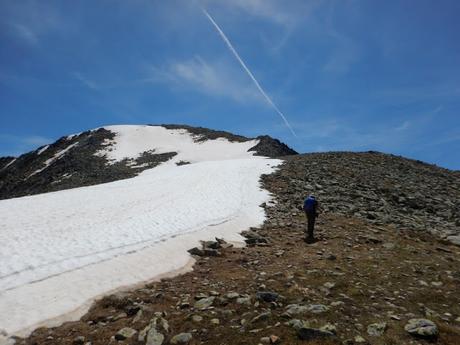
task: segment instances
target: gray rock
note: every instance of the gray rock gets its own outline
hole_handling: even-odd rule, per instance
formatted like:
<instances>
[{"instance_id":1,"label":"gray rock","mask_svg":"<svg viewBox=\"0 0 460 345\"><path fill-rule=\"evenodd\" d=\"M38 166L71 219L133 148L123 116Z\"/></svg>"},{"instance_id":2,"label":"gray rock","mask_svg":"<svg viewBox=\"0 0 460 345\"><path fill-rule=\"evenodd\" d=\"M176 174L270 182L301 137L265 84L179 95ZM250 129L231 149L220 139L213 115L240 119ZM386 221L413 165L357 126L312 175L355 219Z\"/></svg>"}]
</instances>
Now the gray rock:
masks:
<instances>
[{"instance_id":1,"label":"gray rock","mask_svg":"<svg viewBox=\"0 0 460 345\"><path fill-rule=\"evenodd\" d=\"M85 337L83 336L78 336L73 339L73 344L76 345L83 345L85 342Z\"/></svg>"},{"instance_id":2,"label":"gray rock","mask_svg":"<svg viewBox=\"0 0 460 345\"><path fill-rule=\"evenodd\" d=\"M195 247L188 250L188 252L192 255L201 256L199 257L205 256L204 250L201 249L197 247Z\"/></svg>"},{"instance_id":3,"label":"gray rock","mask_svg":"<svg viewBox=\"0 0 460 345\"><path fill-rule=\"evenodd\" d=\"M241 298L237 298L236 302L237 304L246 305L250 305L251 303L251 297L239 297Z\"/></svg>"},{"instance_id":4,"label":"gray rock","mask_svg":"<svg viewBox=\"0 0 460 345\"><path fill-rule=\"evenodd\" d=\"M197 309L205 309L211 307L216 297L215 296L211 296L211 297L204 298L199 300L196 303L195 301L194 307Z\"/></svg>"},{"instance_id":5,"label":"gray rock","mask_svg":"<svg viewBox=\"0 0 460 345\"><path fill-rule=\"evenodd\" d=\"M460 246L460 235L456 235L454 236L448 236L446 239L450 242L455 245Z\"/></svg>"},{"instance_id":6,"label":"gray rock","mask_svg":"<svg viewBox=\"0 0 460 345\"><path fill-rule=\"evenodd\" d=\"M157 331L155 327L151 327L147 333L146 345L162 345L164 341L165 338L163 334Z\"/></svg>"},{"instance_id":7,"label":"gray rock","mask_svg":"<svg viewBox=\"0 0 460 345\"><path fill-rule=\"evenodd\" d=\"M293 327L296 331L303 327L307 328L309 327L309 323L303 320L296 319L292 319L285 324L288 326Z\"/></svg>"},{"instance_id":8,"label":"gray rock","mask_svg":"<svg viewBox=\"0 0 460 345\"><path fill-rule=\"evenodd\" d=\"M171 338L170 343L173 344L186 344L191 341L193 337L191 333L180 333Z\"/></svg>"},{"instance_id":9,"label":"gray rock","mask_svg":"<svg viewBox=\"0 0 460 345\"><path fill-rule=\"evenodd\" d=\"M377 337L383 335L387 327L387 326L386 322L381 322L379 323L375 323L368 325L367 329L367 333L371 336Z\"/></svg>"},{"instance_id":10,"label":"gray rock","mask_svg":"<svg viewBox=\"0 0 460 345\"><path fill-rule=\"evenodd\" d=\"M228 293L224 296L228 299L233 300L231 299L236 299L240 297L240 294L235 292L230 292Z\"/></svg>"},{"instance_id":11,"label":"gray rock","mask_svg":"<svg viewBox=\"0 0 460 345\"><path fill-rule=\"evenodd\" d=\"M358 336L355 336L354 341L355 343L360 344L367 344L367 340L361 336L360 335L356 335Z\"/></svg>"},{"instance_id":12,"label":"gray rock","mask_svg":"<svg viewBox=\"0 0 460 345\"><path fill-rule=\"evenodd\" d=\"M303 305L295 304L291 304L286 307L286 309L285 314L289 316L302 315L310 313L322 313L327 311L330 309L326 306L321 304L313 304L305 306Z\"/></svg>"},{"instance_id":13,"label":"gray rock","mask_svg":"<svg viewBox=\"0 0 460 345\"><path fill-rule=\"evenodd\" d=\"M257 292L256 294L256 298L259 300L266 302L274 302L278 300L279 296L277 293L268 291L263 291L261 292Z\"/></svg>"},{"instance_id":14,"label":"gray rock","mask_svg":"<svg viewBox=\"0 0 460 345\"><path fill-rule=\"evenodd\" d=\"M271 315L271 312L265 312L258 315L251 320L251 323L255 323L261 321L265 321L269 319Z\"/></svg>"},{"instance_id":15,"label":"gray rock","mask_svg":"<svg viewBox=\"0 0 460 345\"><path fill-rule=\"evenodd\" d=\"M334 334L332 332L324 331L318 329L306 327L301 327L301 328L297 330L297 335L301 340L310 341L317 339L325 338L334 337Z\"/></svg>"},{"instance_id":16,"label":"gray rock","mask_svg":"<svg viewBox=\"0 0 460 345\"><path fill-rule=\"evenodd\" d=\"M194 322L198 322L197 323L202 321L203 319L203 317L199 315L193 315L192 317L192 321Z\"/></svg>"},{"instance_id":17,"label":"gray rock","mask_svg":"<svg viewBox=\"0 0 460 345\"><path fill-rule=\"evenodd\" d=\"M435 323L427 319L410 319L404 328L407 332L414 336L425 338L436 338L439 333L438 329Z\"/></svg>"},{"instance_id":18,"label":"gray rock","mask_svg":"<svg viewBox=\"0 0 460 345\"><path fill-rule=\"evenodd\" d=\"M137 332L136 330L128 327L124 327L126 328L123 328L116 333L115 338L117 340L124 340L133 337Z\"/></svg>"}]
</instances>

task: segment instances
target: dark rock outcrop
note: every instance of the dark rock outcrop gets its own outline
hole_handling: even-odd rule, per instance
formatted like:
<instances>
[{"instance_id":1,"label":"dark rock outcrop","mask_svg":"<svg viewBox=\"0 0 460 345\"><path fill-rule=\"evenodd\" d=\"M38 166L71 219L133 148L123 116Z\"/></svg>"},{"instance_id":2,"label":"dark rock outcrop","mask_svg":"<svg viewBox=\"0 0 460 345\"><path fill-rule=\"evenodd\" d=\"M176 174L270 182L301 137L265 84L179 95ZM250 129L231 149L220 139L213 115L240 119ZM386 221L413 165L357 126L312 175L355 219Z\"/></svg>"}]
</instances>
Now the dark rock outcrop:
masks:
<instances>
[{"instance_id":1,"label":"dark rock outcrop","mask_svg":"<svg viewBox=\"0 0 460 345\"><path fill-rule=\"evenodd\" d=\"M60 138L56 142L20 156L11 164L0 170L0 199L24 196L109 182L136 176L141 171L155 166L174 157L175 152L156 154L152 152L146 152L133 162L127 160L110 164L105 157L94 155L103 147L105 142L114 138L115 134L103 128L97 130L84 132L78 135ZM64 151L61 156L55 156Z\"/></svg>"},{"instance_id":2,"label":"dark rock outcrop","mask_svg":"<svg viewBox=\"0 0 460 345\"><path fill-rule=\"evenodd\" d=\"M260 136L256 138L259 140L259 143L250 149L248 150L256 152L256 155L270 157L279 157L293 155L297 155L298 153L285 144L281 142L277 139L272 138L269 136Z\"/></svg>"}]
</instances>

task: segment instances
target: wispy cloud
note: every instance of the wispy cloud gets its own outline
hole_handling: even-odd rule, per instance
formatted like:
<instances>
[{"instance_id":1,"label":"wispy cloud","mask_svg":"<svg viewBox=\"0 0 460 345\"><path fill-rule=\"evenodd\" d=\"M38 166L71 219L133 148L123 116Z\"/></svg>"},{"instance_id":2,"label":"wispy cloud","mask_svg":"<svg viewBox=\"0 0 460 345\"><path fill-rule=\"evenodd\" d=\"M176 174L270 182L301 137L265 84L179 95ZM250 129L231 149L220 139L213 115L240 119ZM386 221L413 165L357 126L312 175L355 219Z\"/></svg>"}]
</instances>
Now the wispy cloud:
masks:
<instances>
[{"instance_id":1,"label":"wispy cloud","mask_svg":"<svg viewBox=\"0 0 460 345\"><path fill-rule=\"evenodd\" d=\"M42 37L51 31L58 30L62 31L66 25L66 22L62 20L60 15L57 11L55 6L51 6L49 3L36 1L13 1L4 5L2 9L5 13L3 14L9 33L22 40L22 41L32 45L38 45Z\"/></svg>"},{"instance_id":2,"label":"wispy cloud","mask_svg":"<svg viewBox=\"0 0 460 345\"><path fill-rule=\"evenodd\" d=\"M407 121L402 122L402 123L394 129L397 131L404 131L406 130L410 127L411 123L412 122L405 120Z\"/></svg>"},{"instance_id":3,"label":"wispy cloud","mask_svg":"<svg viewBox=\"0 0 460 345\"><path fill-rule=\"evenodd\" d=\"M11 25L19 37L23 38L24 40L33 45L38 44L39 40L36 32L35 32L30 28L24 24L15 23Z\"/></svg>"},{"instance_id":4,"label":"wispy cloud","mask_svg":"<svg viewBox=\"0 0 460 345\"><path fill-rule=\"evenodd\" d=\"M342 74L348 72L352 65L360 60L360 51L357 45L352 38L336 28L336 25L334 21L336 11L334 2L331 2L329 8L329 12L326 17L326 21L324 26L325 38L332 43L332 54L323 66L323 70L326 72Z\"/></svg>"},{"instance_id":5,"label":"wispy cloud","mask_svg":"<svg viewBox=\"0 0 460 345\"><path fill-rule=\"evenodd\" d=\"M97 90L100 89L100 85L99 85L92 80L84 76L79 72L73 72L72 74L74 78L81 82L84 85L89 88L93 90Z\"/></svg>"},{"instance_id":6,"label":"wispy cloud","mask_svg":"<svg viewBox=\"0 0 460 345\"><path fill-rule=\"evenodd\" d=\"M176 87L188 89L201 93L229 98L239 102L256 102L261 103L263 100L256 90L246 81L242 78L238 77L239 73L230 68L226 63L218 61L212 62L208 62L199 56L197 56L192 59L185 61L171 63L163 68L151 67L151 76L144 82L163 82L168 84L172 87Z\"/></svg>"}]
</instances>

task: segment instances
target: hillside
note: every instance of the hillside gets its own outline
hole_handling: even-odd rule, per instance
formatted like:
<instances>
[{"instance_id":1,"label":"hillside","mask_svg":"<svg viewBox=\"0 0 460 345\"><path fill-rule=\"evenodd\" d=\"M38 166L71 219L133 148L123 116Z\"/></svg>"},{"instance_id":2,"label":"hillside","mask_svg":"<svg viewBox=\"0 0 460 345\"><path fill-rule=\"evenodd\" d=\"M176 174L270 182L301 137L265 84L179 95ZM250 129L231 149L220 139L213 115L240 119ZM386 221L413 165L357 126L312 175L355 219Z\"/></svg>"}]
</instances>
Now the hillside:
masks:
<instances>
[{"instance_id":1,"label":"hillside","mask_svg":"<svg viewBox=\"0 0 460 345\"><path fill-rule=\"evenodd\" d=\"M189 150L193 147L198 153L210 145L221 144L223 140L237 145L251 144L245 149L256 156L275 157L296 154L296 152L278 140L267 136L248 138L222 131L216 131L205 128L180 125L150 125L146 126L109 126L62 137L54 143L40 147L36 150L17 157L0 157L0 199L5 199L110 182L133 177L145 170L153 168L176 157L183 150ZM116 147L120 148L120 157L111 158L111 152ZM225 158L225 151L217 151L214 159ZM130 148L128 140L122 138L129 138L140 146ZM122 141L122 148L117 144L120 137ZM178 164L188 163L177 161Z\"/></svg>"},{"instance_id":2,"label":"hillside","mask_svg":"<svg viewBox=\"0 0 460 345\"><path fill-rule=\"evenodd\" d=\"M264 224L244 233L248 247L234 248L220 240L203 243L204 249L193 249L196 260L193 271L176 277L154 282L102 298L80 321L69 322L59 327L37 329L28 339L19 339L18 344L248 344L361 344L384 345L409 344L418 345L434 343L442 345L460 344L460 247L456 246L458 235L460 177L458 173L415 161L384 154L370 152L310 154L287 157L277 171L263 176L262 184L274 197L263 205L268 215ZM308 245L302 241L306 221L300 208L304 195L315 192L323 206L317 229L318 242Z\"/></svg>"}]
</instances>

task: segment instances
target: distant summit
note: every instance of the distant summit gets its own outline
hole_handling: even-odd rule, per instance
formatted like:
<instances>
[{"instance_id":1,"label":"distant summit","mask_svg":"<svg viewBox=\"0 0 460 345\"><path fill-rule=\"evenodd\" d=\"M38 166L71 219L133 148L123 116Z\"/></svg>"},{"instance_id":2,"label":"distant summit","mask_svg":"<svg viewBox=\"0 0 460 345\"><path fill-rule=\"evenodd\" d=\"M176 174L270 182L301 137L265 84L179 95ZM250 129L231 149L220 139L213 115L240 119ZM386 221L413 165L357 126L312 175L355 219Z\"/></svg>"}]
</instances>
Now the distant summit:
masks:
<instances>
[{"instance_id":1,"label":"distant summit","mask_svg":"<svg viewBox=\"0 0 460 345\"><path fill-rule=\"evenodd\" d=\"M34 151L24 154L19 157L0 157L0 199L4 199L104 183L134 177L144 170L153 168L165 162L180 165L209 160L240 158L255 156L276 157L296 154L298 153L279 141L268 136L261 136L257 138L249 138L227 132L183 125L165 124L167 125L141 125L107 126L63 137L51 144L43 146Z\"/></svg>"}]
</instances>

